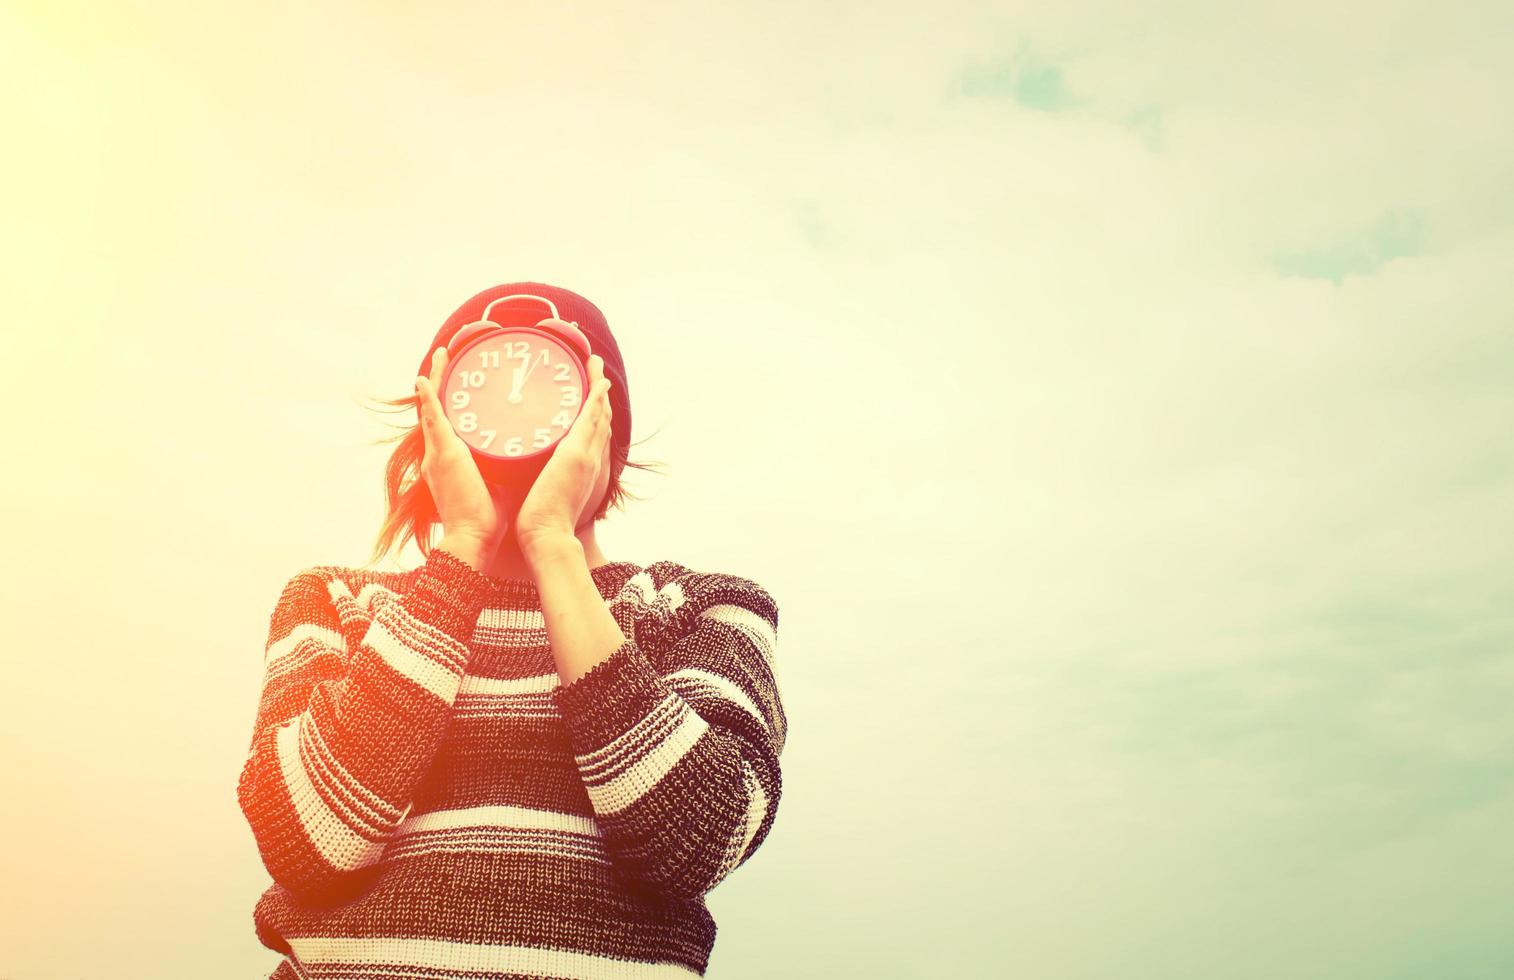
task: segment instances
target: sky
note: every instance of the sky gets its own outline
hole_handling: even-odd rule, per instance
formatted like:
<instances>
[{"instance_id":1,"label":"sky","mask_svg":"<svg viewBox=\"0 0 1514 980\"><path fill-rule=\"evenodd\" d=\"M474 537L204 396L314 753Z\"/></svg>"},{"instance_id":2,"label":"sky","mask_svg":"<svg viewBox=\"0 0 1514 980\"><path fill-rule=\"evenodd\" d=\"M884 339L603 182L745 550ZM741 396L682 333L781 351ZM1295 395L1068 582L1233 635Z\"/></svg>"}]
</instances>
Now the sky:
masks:
<instances>
[{"instance_id":1,"label":"sky","mask_svg":"<svg viewBox=\"0 0 1514 980\"><path fill-rule=\"evenodd\" d=\"M0 596L8 679L0 690L0 978L263 978L278 961L254 936L251 908L269 882L234 794L256 707L268 617L289 575L312 564L365 564L381 519L387 424L369 400L405 396L429 338L458 303L491 284L537 279L580 291L605 311L625 359L634 425L632 500L598 530L607 557L735 573L764 584L781 609L776 662L789 726L781 807L763 848L707 898L719 926L710 978L865 977L1488 979L1514 974L1514 612L1514 183L1514 6L1490 2L1203 5L770 2L741 4L86 4L0 0L3 222L11 475L1 492L12 556ZM414 546L381 568L417 565Z\"/></svg>"}]
</instances>

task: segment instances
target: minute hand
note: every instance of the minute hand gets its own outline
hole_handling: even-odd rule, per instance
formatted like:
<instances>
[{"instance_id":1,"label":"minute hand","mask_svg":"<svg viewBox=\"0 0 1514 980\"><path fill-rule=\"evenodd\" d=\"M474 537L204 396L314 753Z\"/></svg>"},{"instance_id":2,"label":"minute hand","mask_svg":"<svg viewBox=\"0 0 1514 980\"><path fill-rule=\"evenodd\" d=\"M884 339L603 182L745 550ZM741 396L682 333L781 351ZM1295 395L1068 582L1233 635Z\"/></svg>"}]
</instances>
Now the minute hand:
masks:
<instances>
[{"instance_id":1,"label":"minute hand","mask_svg":"<svg viewBox=\"0 0 1514 980\"><path fill-rule=\"evenodd\" d=\"M528 379L530 375L533 371L538 361L537 359L531 359L527 364L525 373L521 380L521 383ZM549 353L545 348L541 353L539 361L544 362L548 359Z\"/></svg>"}]
</instances>

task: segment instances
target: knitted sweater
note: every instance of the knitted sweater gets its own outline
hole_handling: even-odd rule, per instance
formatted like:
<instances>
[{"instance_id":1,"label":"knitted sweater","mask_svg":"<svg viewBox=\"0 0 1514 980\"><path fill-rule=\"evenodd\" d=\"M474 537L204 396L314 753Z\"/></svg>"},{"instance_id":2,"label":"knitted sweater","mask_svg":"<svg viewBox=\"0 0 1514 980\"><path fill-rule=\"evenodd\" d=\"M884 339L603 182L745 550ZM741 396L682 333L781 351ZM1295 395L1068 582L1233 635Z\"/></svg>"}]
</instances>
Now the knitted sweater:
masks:
<instances>
[{"instance_id":1,"label":"knitted sweater","mask_svg":"<svg viewBox=\"0 0 1514 980\"><path fill-rule=\"evenodd\" d=\"M702 897L757 851L772 825L781 793L779 760L787 726L774 670L777 606L762 586L731 574L696 572L674 562L610 562L589 572L627 640L589 673L564 687L557 675L535 582L482 575L448 552L435 548L420 567L399 573L323 565L302 570L286 583L270 618L261 695L249 753L238 782L238 799L272 881L252 913L260 942L285 956L273 979L660 978L703 976L717 929Z\"/></svg>"}]
</instances>

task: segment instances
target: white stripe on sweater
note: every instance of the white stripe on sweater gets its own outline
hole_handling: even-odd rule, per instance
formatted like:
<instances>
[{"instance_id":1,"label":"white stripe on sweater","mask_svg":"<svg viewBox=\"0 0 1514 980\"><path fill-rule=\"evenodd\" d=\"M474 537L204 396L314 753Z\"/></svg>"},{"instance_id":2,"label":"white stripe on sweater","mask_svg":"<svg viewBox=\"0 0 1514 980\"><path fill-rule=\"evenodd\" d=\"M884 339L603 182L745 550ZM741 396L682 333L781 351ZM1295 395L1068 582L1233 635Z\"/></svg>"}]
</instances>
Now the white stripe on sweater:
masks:
<instances>
[{"instance_id":1,"label":"white stripe on sweater","mask_svg":"<svg viewBox=\"0 0 1514 980\"><path fill-rule=\"evenodd\" d=\"M340 632L315 624L303 623L297 625L285 636L269 645L265 652L265 668L270 675L290 669L325 647L330 647L342 653L346 651L345 639Z\"/></svg>"},{"instance_id":2,"label":"white stripe on sweater","mask_svg":"<svg viewBox=\"0 0 1514 980\"><path fill-rule=\"evenodd\" d=\"M747 804L740 829L729 839L720 865L713 879L712 887L726 877L737 866L764 819L766 810L766 797L751 765L743 759L740 765L743 788L746 794Z\"/></svg>"},{"instance_id":3,"label":"white stripe on sweater","mask_svg":"<svg viewBox=\"0 0 1514 980\"><path fill-rule=\"evenodd\" d=\"M386 860L442 852L465 853L519 853L585 860L600 864L610 863L598 825L594 820L581 814L509 805L486 805L474 807L433 811L412 816L400 825L386 854Z\"/></svg>"},{"instance_id":4,"label":"white stripe on sweater","mask_svg":"<svg viewBox=\"0 0 1514 980\"><path fill-rule=\"evenodd\" d=\"M529 838L523 835L496 830L486 833L435 835L417 835L389 845L385 851L385 865L405 859L436 854L533 856L555 862L570 860L610 867L615 866L604 848L590 849L559 838Z\"/></svg>"},{"instance_id":5,"label":"white stripe on sweater","mask_svg":"<svg viewBox=\"0 0 1514 980\"><path fill-rule=\"evenodd\" d=\"M747 821L742 836L741 846L736 853L737 864L744 853L767 815L768 799L760 781L753 767L743 759L742 768L743 779L748 791Z\"/></svg>"},{"instance_id":6,"label":"white stripe on sweater","mask_svg":"<svg viewBox=\"0 0 1514 980\"><path fill-rule=\"evenodd\" d=\"M412 815L403 821L396 830L397 836L419 833L477 827L506 827L510 828L555 831L594 837L600 837L599 827L591 817L576 813L511 805L482 805L473 807L438 810Z\"/></svg>"},{"instance_id":7,"label":"white stripe on sweater","mask_svg":"<svg viewBox=\"0 0 1514 980\"><path fill-rule=\"evenodd\" d=\"M669 612L676 612L687 600L681 584L676 581L670 581L660 589L656 588L654 580L648 571L644 570L629 578L616 598L619 599L627 596L640 605L665 608ZM611 600L612 606L617 600Z\"/></svg>"},{"instance_id":8,"label":"white stripe on sweater","mask_svg":"<svg viewBox=\"0 0 1514 980\"><path fill-rule=\"evenodd\" d=\"M593 807L599 815L609 815L625 810L656 786L693 747L711 726L677 694L670 694L629 730L601 749L575 758Z\"/></svg>"},{"instance_id":9,"label":"white stripe on sweater","mask_svg":"<svg viewBox=\"0 0 1514 980\"><path fill-rule=\"evenodd\" d=\"M665 681L681 694L697 692L705 693L712 689L714 694L737 705L754 718L763 730L767 729L767 721L745 691L724 675L698 668L684 668L664 676Z\"/></svg>"},{"instance_id":10,"label":"white stripe on sweater","mask_svg":"<svg viewBox=\"0 0 1514 980\"><path fill-rule=\"evenodd\" d=\"M675 612L688 600L680 582L670 581L659 591L661 595L665 596L669 611Z\"/></svg>"},{"instance_id":11,"label":"white stripe on sweater","mask_svg":"<svg viewBox=\"0 0 1514 980\"><path fill-rule=\"evenodd\" d=\"M726 603L713 605L701 612L700 616L736 627L762 654L770 665L773 661L776 645L776 632L772 624L755 612L741 605Z\"/></svg>"},{"instance_id":12,"label":"white stripe on sweater","mask_svg":"<svg viewBox=\"0 0 1514 980\"><path fill-rule=\"evenodd\" d=\"M481 944L434 939L371 937L294 937L286 937L301 965L342 964L357 967L367 963L451 970L582 978L586 980L666 980L699 976L697 971L678 963L633 960L544 947Z\"/></svg>"},{"instance_id":13,"label":"white stripe on sweater","mask_svg":"<svg viewBox=\"0 0 1514 980\"><path fill-rule=\"evenodd\" d=\"M653 602L657 593L653 578L647 570L641 570L628 579L622 589L631 591L634 597L645 603Z\"/></svg>"},{"instance_id":14,"label":"white stripe on sweater","mask_svg":"<svg viewBox=\"0 0 1514 980\"><path fill-rule=\"evenodd\" d=\"M351 602L360 610L371 615L386 601L397 597L393 590L379 583L372 582L361 585L358 592L354 594L346 582L334 577L327 580L327 590L334 603L340 608L339 602ZM377 601L381 596L384 601Z\"/></svg>"},{"instance_id":15,"label":"white stripe on sweater","mask_svg":"<svg viewBox=\"0 0 1514 980\"><path fill-rule=\"evenodd\" d=\"M384 843L371 841L361 836L327 805L316 789L300 756L301 721L297 718L278 729L276 735L277 755L284 783L293 803L298 819L306 835L324 859L337 870L350 871L372 863L382 855Z\"/></svg>"},{"instance_id":16,"label":"white stripe on sweater","mask_svg":"<svg viewBox=\"0 0 1514 980\"><path fill-rule=\"evenodd\" d=\"M467 675L462 680L459 695L488 696L511 696L549 692L559 686L559 675L554 672L517 678L495 678Z\"/></svg>"},{"instance_id":17,"label":"white stripe on sweater","mask_svg":"<svg viewBox=\"0 0 1514 980\"><path fill-rule=\"evenodd\" d=\"M402 816L402 810L392 805L360 782L342 763L328 745L313 714L306 713L301 724L301 732L306 770L313 782L318 776L323 785L339 796L346 811L341 816L355 826L361 824L380 834L387 833Z\"/></svg>"},{"instance_id":18,"label":"white stripe on sweater","mask_svg":"<svg viewBox=\"0 0 1514 980\"><path fill-rule=\"evenodd\" d=\"M490 605L483 609L477 623L477 629L515 633L545 631L546 625L543 611L539 609L519 609Z\"/></svg>"},{"instance_id":19,"label":"white stripe on sweater","mask_svg":"<svg viewBox=\"0 0 1514 980\"><path fill-rule=\"evenodd\" d=\"M407 646L394 634L390 619L392 615L407 615L399 606L385 606L375 618L366 635L366 641L383 660L408 680L446 702L453 702L461 683L462 674L454 671L436 660ZM412 632L411 636L419 638L419 634ZM394 622L393 628L402 625Z\"/></svg>"},{"instance_id":20,"label":"white stripe on sweater","mask_svg":"<svg viewBox=\"0 0 1514 980\"><path fill-rule=\"evenodd\" d=\"M482 718L486 717L509 718L560 718L560 712L550 692L559 686L558 674L553 673L516 678L494 678L465 675L453 705L454 717Z\"/></svg>"}]
</instances>

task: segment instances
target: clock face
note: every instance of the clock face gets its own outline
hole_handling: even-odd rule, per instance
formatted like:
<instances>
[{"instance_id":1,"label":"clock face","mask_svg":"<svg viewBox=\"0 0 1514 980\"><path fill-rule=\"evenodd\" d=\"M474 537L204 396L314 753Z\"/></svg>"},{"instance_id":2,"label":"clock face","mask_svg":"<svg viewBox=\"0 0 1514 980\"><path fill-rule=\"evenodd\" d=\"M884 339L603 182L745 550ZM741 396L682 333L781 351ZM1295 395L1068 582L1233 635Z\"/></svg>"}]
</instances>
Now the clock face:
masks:
<instances>
[{"instance_id":1,"label":"clock face","mask_svg":"<svg viewBox=\"0 0 1514 980\"><path fill-rule=\"evenodd\" d=\"M557 338L535 330L513 329L490 335L466 347L446 368L441 401L459 436L474 449L498 457L527 457L551 448L566 433L581 408L586 379L578 360Z\"/></svg>"}]
</instances>

